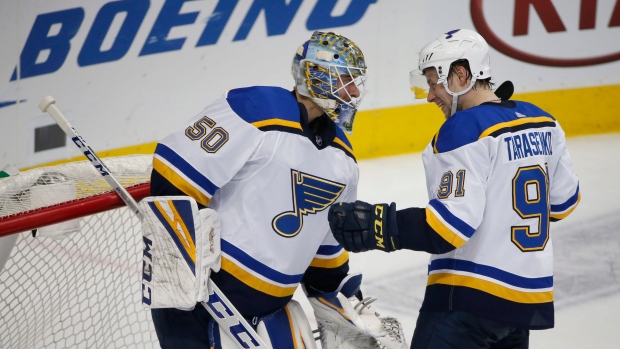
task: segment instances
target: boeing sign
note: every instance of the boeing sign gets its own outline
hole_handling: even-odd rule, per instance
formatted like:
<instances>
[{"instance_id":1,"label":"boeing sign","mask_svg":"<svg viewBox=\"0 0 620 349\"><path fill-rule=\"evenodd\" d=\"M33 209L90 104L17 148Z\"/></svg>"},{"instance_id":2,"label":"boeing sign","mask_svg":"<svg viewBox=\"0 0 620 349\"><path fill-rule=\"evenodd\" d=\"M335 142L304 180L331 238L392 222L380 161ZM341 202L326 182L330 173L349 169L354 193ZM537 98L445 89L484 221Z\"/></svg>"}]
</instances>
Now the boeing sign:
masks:
<instances>
[{"instance_id":1,"label":"boeing sign","mask_svg":"<svg viewBox=\"0 0 620 349\"><path fill-rule=\"evenodd\" d=\"M22 79L55 72L64 65L69 53L77 43L72 42L82 24L85 17L85 10L81 6L53 12L40 14L36 17L20 56L20 65L14 70L10 80ZM149 0L133 0L131 1L112 1L103 4L99 9L77 56L77 65L83 67L116 61L124 57L133 44L139 29L146 24L144 20L151 4ZM182 12L183 4L193 0L166 0L151 27L148 37L142 44L139 56L144 56L178 50L184 45L186 37L168 39L172 29L178 26L197 25L196 21L200 12ZM249 8L232 41L246 40L260 13L265 13L267 36L284 35L302 4L302 0L279 1L267 0L254 0ZM349 26L359 21L376 0L351 0L345 12L337 16L331 15L338 2L337 0L318 0L306 21L306 29L311 30ZM216 44L237 5L240 0L219 0L208 18L195 47L207 46ZM118 33L109 48L102 49L103 41L111 30L113 22L123 17ZM40 56L43 51L47 51L47 57L41 61Z\"/></svg>"}]
</instances>

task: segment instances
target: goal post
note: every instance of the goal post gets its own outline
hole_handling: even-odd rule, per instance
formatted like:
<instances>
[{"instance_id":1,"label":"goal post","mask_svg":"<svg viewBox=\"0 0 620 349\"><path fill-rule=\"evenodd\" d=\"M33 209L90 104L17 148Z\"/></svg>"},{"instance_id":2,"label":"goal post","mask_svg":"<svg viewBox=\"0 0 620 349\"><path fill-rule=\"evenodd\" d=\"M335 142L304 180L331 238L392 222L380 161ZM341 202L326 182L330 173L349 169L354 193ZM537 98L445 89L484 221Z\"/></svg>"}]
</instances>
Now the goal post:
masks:
<instances>
[{"instance_id":1,"label":"goal post","mask_svg":"<svg viewBox=\"0 0 620 349\"><path fill-rule=\"evenodd\" d=\"M104 180L87 160L86 160L24 171L17 175L0 179L0 244L10 235L17 236L8 258L0 274L0 348L117 348L159 348L148 309L141 305L141 283L142 239L139 220ZM148 196L152 157L147 155L104 158L108 168L136 201ZM31 230L42 228L53 231L54 225L63 224L70 221L76 222L79 229L69 234L32 236Z\"/></svg>"},{"instance_id":2,"label":"goal post","mask_svg":"<svg viewBox=\"0 0 620 349\"><path fill-rule=\"evenodd\" d=\"M55 205L25 212L12 216L0 217L0 237L29 230L34 230L40 227L54 224L69 220L91 215L104 211L122 207L126 205L115 192L109 192L95 196L68 202L61 205ZM141 183L126 189L136 202L149 195L150 185L147 183Z\"/></svg>"}]
</instances>

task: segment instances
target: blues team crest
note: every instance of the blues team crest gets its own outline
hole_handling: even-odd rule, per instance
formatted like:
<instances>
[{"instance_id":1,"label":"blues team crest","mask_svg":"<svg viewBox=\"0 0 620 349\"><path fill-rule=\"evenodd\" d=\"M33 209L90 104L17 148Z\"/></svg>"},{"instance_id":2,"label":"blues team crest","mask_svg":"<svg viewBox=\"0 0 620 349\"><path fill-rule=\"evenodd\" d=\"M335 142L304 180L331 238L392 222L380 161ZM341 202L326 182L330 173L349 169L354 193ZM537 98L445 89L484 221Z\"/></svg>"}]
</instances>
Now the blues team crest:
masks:
<instances>
[{"instance_id":1,"label":"blues team crest","mask_svg":"<svg viewBox=\"0 0 620 349\"><path fill-rule=\"evenodd\" d=\"M338 183L295 170L291 170L291 177L293 207L293 211L286 211L276 216L272 221L272 228L280 235L286 237L294 237L300 232L303 226L303 215L315 214L325 209L335 202L345 188L344 184Z\"/></svg>"}]
</instances>

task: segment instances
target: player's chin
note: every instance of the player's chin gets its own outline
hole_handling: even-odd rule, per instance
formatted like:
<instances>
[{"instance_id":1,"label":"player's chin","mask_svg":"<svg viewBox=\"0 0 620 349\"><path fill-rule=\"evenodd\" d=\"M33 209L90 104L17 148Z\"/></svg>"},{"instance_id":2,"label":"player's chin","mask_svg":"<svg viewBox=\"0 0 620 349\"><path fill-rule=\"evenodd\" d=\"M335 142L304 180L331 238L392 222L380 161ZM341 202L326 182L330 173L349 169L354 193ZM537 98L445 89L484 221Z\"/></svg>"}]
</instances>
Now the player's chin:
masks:
<instances>
[{"instance_id":1,"label":"player's chin","mask_svg":"<svg viewBox=\"0 0 620 349\"><path fill-rule=\"evenodd\" d=\"M440 108L444 115L447 120L451 115L451 108L450 108L446 105L444 105Z\"/></svg>"}]
</instances>

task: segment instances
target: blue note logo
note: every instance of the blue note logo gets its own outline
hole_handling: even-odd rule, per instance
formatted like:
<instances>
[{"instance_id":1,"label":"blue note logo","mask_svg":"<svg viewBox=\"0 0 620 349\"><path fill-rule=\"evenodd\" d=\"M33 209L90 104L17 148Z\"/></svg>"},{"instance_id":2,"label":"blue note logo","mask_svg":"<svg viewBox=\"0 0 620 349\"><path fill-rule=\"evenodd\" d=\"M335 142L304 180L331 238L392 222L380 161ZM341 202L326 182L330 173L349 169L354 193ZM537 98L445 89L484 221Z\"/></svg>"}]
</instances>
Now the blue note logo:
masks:
<instances>
[{"instance_id":1,"label":"blue note logo","mask_svg":"<svg viewBox=\"0 0 620 349\"><path fill-rule=\"evenodd\" d=\"M292 181L293 210L283 212L276 216L272 221L272 227L277 234L286 237L294 237L300 232L303 226L303 215L315 214L325 209L335 202L345 188L345 185L291 169Z\"/></svg>"}]
</instances>

